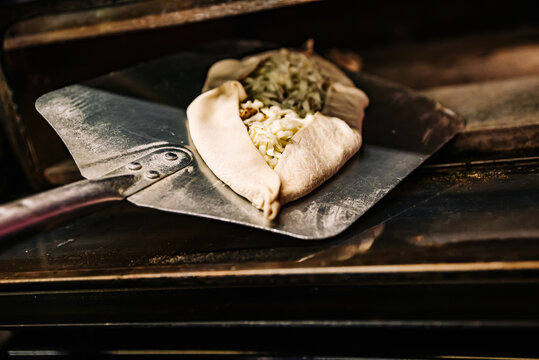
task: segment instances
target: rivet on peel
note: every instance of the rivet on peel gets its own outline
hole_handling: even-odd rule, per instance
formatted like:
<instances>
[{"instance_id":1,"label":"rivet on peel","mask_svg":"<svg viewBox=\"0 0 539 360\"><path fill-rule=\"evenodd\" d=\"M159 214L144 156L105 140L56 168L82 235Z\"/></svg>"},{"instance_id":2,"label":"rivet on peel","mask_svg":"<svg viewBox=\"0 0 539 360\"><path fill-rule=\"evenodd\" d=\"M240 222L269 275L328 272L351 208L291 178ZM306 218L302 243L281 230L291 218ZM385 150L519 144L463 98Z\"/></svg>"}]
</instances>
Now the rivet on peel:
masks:
<instances>
[{"instance_id":1,"label":"rivet on peel","mask_svg":"<svg viewBox=\"0 0 539 360\"><path fill-rule=\"evenodd\" d=\"M128 164L127 167L129 170L133 170L134 171L139 170L143 167L142 166L139 162L132 162Z\"/></svg>"},{"instance_id":2,"label":"rivet on peel","mask_svg":"<svg viewBox=\"0 0 539 360\"><path fill-rule=\"evenodd\" d=\"M146 178L151 179L156 179L160 177L160 176L159 172L154 170L150 170L145 173Z\"/></svg>"},{"instance_id":3,"label":"rivet on peel","mask_svg":"<svg viewBox=\"0 0 539 360\"><path fill-rule=\"evenodd\" d=\"M178 155L172 152L166 152L164 156L166 160L170 160L171 161L176 160L178 159Z\"/></svg>"}]
</instances>

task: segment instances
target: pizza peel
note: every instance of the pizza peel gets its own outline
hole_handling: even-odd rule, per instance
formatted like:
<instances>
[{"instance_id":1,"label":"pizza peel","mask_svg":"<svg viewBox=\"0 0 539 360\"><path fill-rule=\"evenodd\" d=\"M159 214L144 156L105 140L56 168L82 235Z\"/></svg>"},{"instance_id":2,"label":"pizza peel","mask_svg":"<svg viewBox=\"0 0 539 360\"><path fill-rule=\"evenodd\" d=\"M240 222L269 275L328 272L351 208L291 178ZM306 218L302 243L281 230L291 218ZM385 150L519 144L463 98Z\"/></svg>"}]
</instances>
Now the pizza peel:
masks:
<instances>
[{"instance_id":1,"label":"pizza peel","mask_svg":"<svg viewBox=\"0 0 539 360\"><path fill-rule=\"evenodd\" d=\"M45 94L36 101L36 108L55 130L67 147L85 180L29 197L0 207L0 236L6 236L82 207L103 202L126 200L138 205L181 214L197 216L249 226L302 239L322 239L334 236L346 229L425 160L463 128L463 119L434 101L407 88L364 74L348 74L360 88L365 91L371 100L364 122L364 143L361 150L333 177L306 197L285 205L275 221L267 221L262 213L216 178L200 157L190 140L185 108L199 94L209 66L222 58L238 57L268 49L266 45L256 42L236 42L233 47L179 53L83 83L73 85Z\"/></svg>"}]
</instances>

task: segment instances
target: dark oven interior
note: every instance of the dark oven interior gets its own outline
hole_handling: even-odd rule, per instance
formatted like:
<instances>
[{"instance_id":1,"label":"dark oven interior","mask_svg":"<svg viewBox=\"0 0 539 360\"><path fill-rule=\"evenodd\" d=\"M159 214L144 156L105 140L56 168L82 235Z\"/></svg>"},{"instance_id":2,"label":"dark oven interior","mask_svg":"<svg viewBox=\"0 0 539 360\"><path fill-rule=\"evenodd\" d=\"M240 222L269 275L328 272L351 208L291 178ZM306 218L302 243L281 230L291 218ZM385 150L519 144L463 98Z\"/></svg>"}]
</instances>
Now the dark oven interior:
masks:
<instances>
[{"instance_id":1,"label":"dark oven interior","mask_svg":"<svg viewBox=\"0 0 539 360\"><path fill-rule=\"evenodd\" d=\"M539 289L539 184L537 177L539 145L539 4L532 0L505 2L479 1L320 1L166 0L10 1L0 5L0 22L3 32L0 77L1 118L0 147L0 203L82 179L64 144L34 107L37 97L51 91L165 56L242 40L259 40L281 47L301 47L307 39L314 39L315 50L350 72L367 72L437 100L463 117L467 127L341 235L327 240L308 242L234 225L140 208L128 203L98 207L2 242L0 249L0 330L0 351L7 355L50 355L90 354L101 357L130 355L224 357L298 356L424 358L444 356L534 357L537 349L525 337L537 333ZM508 331L521 335L516 343L505 342ZM300 333L306 333L316 341L290 340ZM373 346L378 337L395 346ZM322 340L332 336L340 339L331 345ZM486 335L491 341L470 341ZM230 333L236 340L222 340Z\"/></svg>"}]
</instances>

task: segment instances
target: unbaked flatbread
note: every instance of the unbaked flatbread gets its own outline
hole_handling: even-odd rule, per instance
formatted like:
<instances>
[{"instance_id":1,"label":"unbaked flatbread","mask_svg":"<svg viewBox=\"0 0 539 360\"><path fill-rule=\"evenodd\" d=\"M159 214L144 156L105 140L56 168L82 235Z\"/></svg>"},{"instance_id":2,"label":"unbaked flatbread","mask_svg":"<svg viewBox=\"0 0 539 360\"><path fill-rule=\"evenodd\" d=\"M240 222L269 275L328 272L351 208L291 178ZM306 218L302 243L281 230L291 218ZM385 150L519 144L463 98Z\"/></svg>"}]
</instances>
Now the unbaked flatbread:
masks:
<instances>
[{"instance_id":1,"label":"unbaked flatbread","mask_svg":"<svg viewBox=\"0 0 539 360\"><path fill-rule=\"evenodd\" d=\"M271 51L239 60L227 59L216 63L210 68L202 93L188 106L187 113L191 137L199 153L213 173L237 193L251 201L254 206L264 211L265 216L270 220L276 217L281 205L306 195L337 172L359 149L362 143L361 131L365 108L369 101L366 95L354 86L353 82L333 64L316 55L309 55L318 66L322 74L330 81L323 110L315 114L313 120L298 131L290 140L274 170L268 165L251 140L240 116L239 104L247 97L242 84L238 81L248 76L265 59L277 51Z\"/></svg>"}]
</instances>

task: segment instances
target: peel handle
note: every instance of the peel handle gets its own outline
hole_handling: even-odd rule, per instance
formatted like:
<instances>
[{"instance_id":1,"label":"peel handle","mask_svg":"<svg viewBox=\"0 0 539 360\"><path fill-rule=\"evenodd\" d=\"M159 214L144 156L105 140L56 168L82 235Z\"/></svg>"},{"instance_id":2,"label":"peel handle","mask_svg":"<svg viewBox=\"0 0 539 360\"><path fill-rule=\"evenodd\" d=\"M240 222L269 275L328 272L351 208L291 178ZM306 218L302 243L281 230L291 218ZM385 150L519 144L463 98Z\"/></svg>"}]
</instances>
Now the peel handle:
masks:
<instances>
[{"instance_id":1,"label":"peel handle","mask_svg":"<svg viewBox=\"0 0 539 360\"><path fill-rule=\"evenodd\" d=\"M44 224L51 220L84 208L100 203L124 200L123 192L134 182L132 175L123 175L96 180L83 180L34 195L0 206L0 238L6 238L12 236L36 226Z\"/></svg>"}]
</instances>

